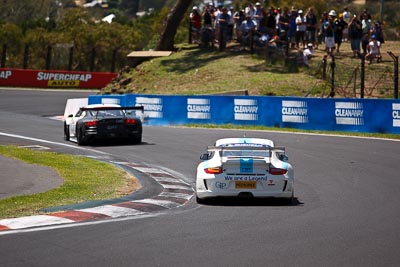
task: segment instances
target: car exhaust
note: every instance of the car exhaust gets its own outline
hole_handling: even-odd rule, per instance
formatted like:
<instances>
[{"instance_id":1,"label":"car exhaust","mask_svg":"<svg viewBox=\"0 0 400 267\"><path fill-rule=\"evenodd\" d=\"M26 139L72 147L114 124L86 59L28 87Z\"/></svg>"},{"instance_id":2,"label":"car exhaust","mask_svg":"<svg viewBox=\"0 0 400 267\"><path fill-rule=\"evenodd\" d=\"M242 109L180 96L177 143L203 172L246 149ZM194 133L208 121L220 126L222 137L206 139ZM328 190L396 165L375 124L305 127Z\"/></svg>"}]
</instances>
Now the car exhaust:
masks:
<instances>
[{"instance_id":1,"label":"car exhaust","mask_svg":"<svg viewBox=\"0 0 400 267\"><path fill-rule=\"evenodd\" d=\"M238 197L243 198L252 198L254 197L252 193L250 192L240 192L238 195Z\"/></svg>"}]
</instances>

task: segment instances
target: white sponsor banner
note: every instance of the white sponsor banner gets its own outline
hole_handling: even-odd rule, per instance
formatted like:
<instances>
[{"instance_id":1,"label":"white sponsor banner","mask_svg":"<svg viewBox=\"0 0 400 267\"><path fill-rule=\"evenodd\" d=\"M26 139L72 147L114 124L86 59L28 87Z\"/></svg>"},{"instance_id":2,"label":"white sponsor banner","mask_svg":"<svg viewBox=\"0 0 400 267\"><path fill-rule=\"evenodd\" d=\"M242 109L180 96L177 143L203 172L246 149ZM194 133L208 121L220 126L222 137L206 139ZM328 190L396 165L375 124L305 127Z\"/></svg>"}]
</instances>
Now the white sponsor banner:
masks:
<instances>
[{"instance_id":1,"label":"white sponsor banner","mask_svg":"<svg viewBox=\"0 0 400 267\"><path fill-rule=\"evenodd\" d=\"M400 127L400 103L392 103L392 113L393 123L393 127Z\"/></svg>"},{"instance_id":2,"label":"white sponsor banner","mask_svg":"<svg viewBox=\"0 0 400 267\"><path fill-rule=\"evenodd\" d=\"M118 104L119 106L120 102L120 99L116 98L102 98L101 100L102 104Z\"/></svg>"},{"instance_id":3,"label":"white sponsor banner","mask_svg":"<svg viewBox=\"0 0 400 267\"><path fill-rule=\"evenodd\" d=\"M335 102L335 108L336 124L343 125L363 125L364 123L364 111L363 104L359 102Z\"/></svg>"},{"instance_id":4,"label":"white sponsor banner","mask_svg":"<svg viewBox=\"0 0 400 267\"><path fill-rule=\"evenodd\" d=\"M39 81L44 80L59 80L68 81L75 80L82 81L86 82L92 79L92 74L88 73L89 74L84 74L64 73L60 73L42 72L38 72L37 76L37 80Z\"/></svg>"},{"instance_id":5,"label":"white sponsor banner","mask_svg":"<svg viewBox=\"0 0 400 267\"><path fill-rule=\"evenodd\" d=\"M282 111L281 109L282 117L282 122L304 123L308 123L309 119L308 118L308 113L307 102L305 101L298 101L282 100Z\"/></svg>"},{"instance_id":6,"label":"white sponsor banner","mask_svg":"<svg viewBox=\"0 0 400 267\"><path fill-rule=\"evenodd\" d=\"M209 99L199 98L188 98L187 101L187 118L190 119L210 119L211 117L211 108L210 101Z\"/></svg>"},{"instance_id":7,"label":"white sponsor banner","mask_svg":"<svg viewBox=\"0 0 400 267\"><path fill-rule=\"evenodd\" d=\"M146 117L151 118L163 118L163 108L162 99L160 98L140 97L136 97L136 106L143 106Z\"/></svg>"},{"instance_id":8,"label":"white sponsor banner","mask_svg":"<svg viewBox=\"0 0 400 267\"><path fill-rule=\"evenodd\" d=\"M234 99L234 119L237 120L249 120L251 121L258 120L258 104L257 100L251 99Z\"/></svg>"}]
</instances>

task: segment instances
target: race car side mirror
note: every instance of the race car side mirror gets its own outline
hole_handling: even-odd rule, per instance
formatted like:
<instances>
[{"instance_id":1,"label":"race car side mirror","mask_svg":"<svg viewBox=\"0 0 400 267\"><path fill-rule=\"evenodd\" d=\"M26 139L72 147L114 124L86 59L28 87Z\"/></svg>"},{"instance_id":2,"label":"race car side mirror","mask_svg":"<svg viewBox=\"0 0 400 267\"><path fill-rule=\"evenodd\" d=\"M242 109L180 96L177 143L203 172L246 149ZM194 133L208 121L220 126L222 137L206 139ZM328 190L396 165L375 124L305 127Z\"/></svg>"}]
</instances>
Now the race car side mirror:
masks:
<instances>
[{"instance_id":1,"label":"race car side mirror","mask_svg":"<svg viewBox=\"0 0 400 267\"><path fill-rule=\"evenodd\" d=\"M73 116L73 114L71 114L67 116L69 117L67 118L72 118Z\"/></svg>"},{"instance_id":2,"label":"race car side mirror","mask_svg":"<svg viewBox=\"0 0 400 267\"><path fill-rule=\"evenodd\" d=\"M280 154L279 156L279 160L286 162L288 161L288 156L285 154Z\"/></svg>"},{"instance_id":3,"label":"race car side mirror","mask_svg":"<svg viewBox=\"0 0 400 267\"><path fill-rule=\"evenodd\" d=\"M211 156L207 153L203 154L200 156L201 161L202 160L207 160L211 157L208 156Z\"/></svg>"}]
</instances>

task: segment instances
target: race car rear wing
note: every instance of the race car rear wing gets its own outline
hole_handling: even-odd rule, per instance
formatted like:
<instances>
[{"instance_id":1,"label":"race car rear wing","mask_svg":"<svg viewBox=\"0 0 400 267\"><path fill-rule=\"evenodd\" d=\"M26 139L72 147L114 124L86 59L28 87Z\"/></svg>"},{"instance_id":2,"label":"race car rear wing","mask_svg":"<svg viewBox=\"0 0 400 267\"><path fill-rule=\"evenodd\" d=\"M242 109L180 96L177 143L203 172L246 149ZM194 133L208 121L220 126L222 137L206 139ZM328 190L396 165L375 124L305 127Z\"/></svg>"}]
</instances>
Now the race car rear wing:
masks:
<instances>
[{"instance_id":1,"label":"race car rear wing","mask_svg":"<svg viewBox=\"0 0 400 267\"><path fill-rule=\"evenodd\" d=\"M106 106L102 107L81 107L80 110L82 111L86 111L107 110L138 110L142 111L142 113L144 112L144 108L143 106L125 107L109 107Z\"/></svg>"},{"instance_id":2,"label":"race car rear wing","mask_svg":"<svg viewBox=\"0 0 400 267\"><path fill-rule=\"evenodd\" d=\"M208 146L207 149L208 151L212 152L217 152L227 150L231 150L235 151L240 150L260 150L273 151L279 153L285 153L285 147L274 147L264 146L256 147L244 145L245 146L217 146L219 147L213 146Z\"/></svg>"},{"instance_id":3,"label":"race car rear wing","mask_svg":"<svg viewBox=\"0 0 400 267\"><path fill-rule=\"evenodd\" d=\"M272 147L266 146L254 147L246 145L242 146L238 145L234 146L226 146L228 147L222 146L207 146L209 147L207 149L208 153L202 154L200 157L201 160L206 160L210 159L211 155L216 152L223 154L223 151L239 151L243 150L252 151L250 150L257 151L268 151L269 157L273 157L285 162L288 160L288 156L287 156L285 151L285 147ZM270 152L274 152L273 154Z\"/></svg>"}]
</instances>

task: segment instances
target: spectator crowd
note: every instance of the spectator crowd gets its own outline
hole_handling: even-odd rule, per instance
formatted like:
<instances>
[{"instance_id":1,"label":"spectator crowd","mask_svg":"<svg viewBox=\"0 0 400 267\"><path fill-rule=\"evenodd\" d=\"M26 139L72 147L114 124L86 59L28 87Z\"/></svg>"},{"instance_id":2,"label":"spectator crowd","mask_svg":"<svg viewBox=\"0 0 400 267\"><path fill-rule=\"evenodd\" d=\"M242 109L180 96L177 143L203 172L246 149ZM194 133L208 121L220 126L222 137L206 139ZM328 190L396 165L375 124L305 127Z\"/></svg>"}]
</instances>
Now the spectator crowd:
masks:
<instances>
[{"instance_id":1,"label":"spectator crowd","mask_svg":"<svg viewBox=\"0 0 400 267\"><path fill-rule=\"evenodd\" d=\"M323 13L318 18L311 6L305 9L290 7L277 8L264 6L259 2L247 4L243 9L236 10L232 7L227 7L220 3L215 6L212 2L208 2L201 11L197 6L193 7L189 17L192 41L201 47L218 46L220 51L224 50L228 42L234 41L240 44L241 51L247 48L258 47L268 48L269 53L280 50L285 51L296 49L303 52L303 64L307 66L314 53L314 49L323 49L329 57L336 53L340 53L342 42L350 42L351 49L354 57L364 56L371 64L375 59L378 63L381 59L380 48L384 41L382 23L377 20L373 21L367 9L360 14L351 13L346 6L339 12L332 10Z\"/></svg>"}]
</instances>

